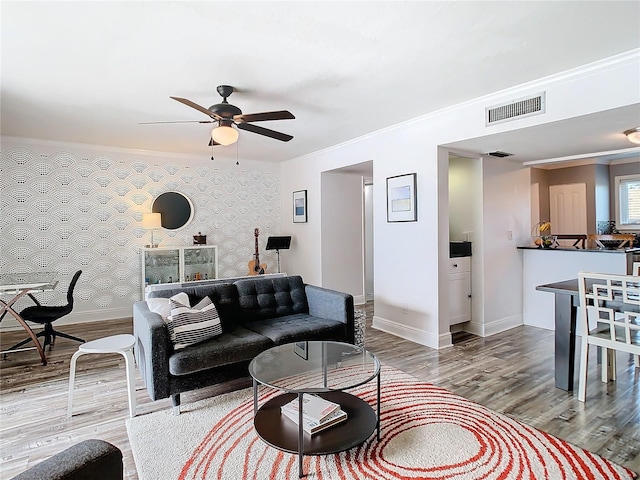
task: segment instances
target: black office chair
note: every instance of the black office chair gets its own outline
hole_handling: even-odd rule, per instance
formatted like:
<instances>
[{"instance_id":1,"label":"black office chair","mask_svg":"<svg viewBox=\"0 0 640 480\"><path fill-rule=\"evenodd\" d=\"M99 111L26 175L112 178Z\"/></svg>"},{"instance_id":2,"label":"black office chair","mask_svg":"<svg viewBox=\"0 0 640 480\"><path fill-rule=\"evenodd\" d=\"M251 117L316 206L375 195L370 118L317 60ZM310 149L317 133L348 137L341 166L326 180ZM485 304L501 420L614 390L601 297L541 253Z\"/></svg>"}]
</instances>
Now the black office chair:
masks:
<instances>
[{"instance_id":1,"label":"black office chair","mask_svg":"<svg viewBox=\"0 0 640 480\"><path fill-rule=\"evenodd\" d=\"M46 349L47 345L52 346L57 336L84 343L83 339L55 330L52 325L54 321L70 313L73 309L74 300L73 297L73 291L82 271L78 270L74 275L69 285L67 293L67 304L63 306L49 306L41 305L39 301L31 294L27 295L37 304L21 310L20 314L24 320L45 325L44 329L36 334L36 338L44 336L44 342L43 349ZM31 338L27 338L7 350L14 350L31 341Z\"/></svg>"}]
</instances>

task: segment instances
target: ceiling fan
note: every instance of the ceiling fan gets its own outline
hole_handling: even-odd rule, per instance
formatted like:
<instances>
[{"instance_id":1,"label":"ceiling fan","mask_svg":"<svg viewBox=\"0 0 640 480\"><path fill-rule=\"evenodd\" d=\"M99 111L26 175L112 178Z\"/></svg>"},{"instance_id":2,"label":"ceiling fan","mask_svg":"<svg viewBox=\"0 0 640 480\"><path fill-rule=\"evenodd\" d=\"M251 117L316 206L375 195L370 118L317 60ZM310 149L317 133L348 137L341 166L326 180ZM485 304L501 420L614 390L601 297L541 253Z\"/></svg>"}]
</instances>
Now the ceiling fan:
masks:
<instances>
[{"instance_id":1,"label":"ceiling fan","mask_svg":"<svg viewBox=\"0 0 640 480\"><path fill-rule=\"evenodd\" d=\"M223 102L211 106L207 109L185 98L170 96L175 100L197 110L209 116L212 120L192 121L160 122L145 122L141 124L174 123L214 123L218 125L212 129L209 146L220 145L226 146L235 143L238 138L238 131L232 127L255 133L286 142L290 141L293 136L255 125L251 122L290 119L295 119L294 115L286 110L248 114L243 114L240 108L228 103L227 99L234 91L234 87L227 85L221 85L217 87L217 91L223 98Z\"/></svg>"}]
</instances>

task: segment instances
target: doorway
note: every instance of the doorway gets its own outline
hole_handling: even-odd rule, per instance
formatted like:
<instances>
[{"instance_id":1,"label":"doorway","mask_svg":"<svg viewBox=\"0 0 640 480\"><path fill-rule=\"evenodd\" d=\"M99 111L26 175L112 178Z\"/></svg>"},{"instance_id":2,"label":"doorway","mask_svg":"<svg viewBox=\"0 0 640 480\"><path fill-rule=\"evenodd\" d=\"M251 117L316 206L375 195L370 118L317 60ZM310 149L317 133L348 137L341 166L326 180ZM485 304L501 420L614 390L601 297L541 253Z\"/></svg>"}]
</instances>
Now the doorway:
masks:
<instances>
[{"instance_id":1,"label":"doorway","mask_svg":"<svg viewBox=\"0 0 640 480\"><path fill-rule=\"evenodd\" d=\"M321 173L321 180L321 253L322 283L324 287L351 293L357 306L363 304L374 295L373 199L373 162L369 161Z\"/></svg>"},{"instance_id":2,"label":"doorway","mask_svg":"<svg viewBox=\"0 0 640 480\"><path fill-rule=\"evenodd\" d=\"M447 167L448 183L448 222L449 258L447 264L446 277L441 278L441 286L447 293L446 322L440 322L441 331L454 333L464 331L480 335L484 334L483 317L483 297L482 259L483 207L482 178L482 161L470 152L449 151Z\"/></svg>"}]
</instances>

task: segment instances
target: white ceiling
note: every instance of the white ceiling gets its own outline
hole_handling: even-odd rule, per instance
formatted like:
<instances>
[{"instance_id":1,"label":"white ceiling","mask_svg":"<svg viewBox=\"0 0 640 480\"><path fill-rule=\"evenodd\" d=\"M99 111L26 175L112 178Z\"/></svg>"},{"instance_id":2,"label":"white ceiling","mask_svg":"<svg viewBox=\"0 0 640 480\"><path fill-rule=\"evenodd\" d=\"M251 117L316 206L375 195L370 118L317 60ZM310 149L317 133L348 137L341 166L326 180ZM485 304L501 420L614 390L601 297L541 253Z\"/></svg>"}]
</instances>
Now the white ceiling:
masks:
<instances>
[{"instance_id":1,"label":"white ceiling","mask_svg":"<svg viewBox=\"0 0 640 480\"><path fill-rule=\"evenodd\" d=\"M629 156L640 157L640 147L629 142L623 132L633 126L640 126L640 104L632 105L532 127L465 140L448 145L461 149L486 153L500 151L514 154L510 159L522 162L528 162L541 168L552 167L556 164L575 161L572 157L579 155L589 160L608 163L614 160L621 160Z\"/></svg>"},{"instance_id":2,"label":"white ceiling","mask_svg":"<svg viewBox=\"0 0 640 480\"><path fill-rule=\"evenodd\" d=\"M153 2L1 2L1 126L3 135L160 151L212 155L207 145L211 126L199 124L138 125L150 121L207 120L206 115L168 98L182 96L206 107L220 101L215 86L228 83L238 89L228 100L246 113L289 109L297 119L258 124L295 136L288 144L241 130L237 153L242 159L281 161L332 146L385 127L452 105L640 47L640 1L418 2L247 2L243 1ZM584 146L584 132L571 122L528 130L530 135L507 135L461 142L457 146L479 151L498 149L518 154L517 161L629 147L620 130L640 125L640 106L581 120L589 125L591 144ZM215 158L236 158L236 147L216 147Z\"/></svg>"}]
</instances>

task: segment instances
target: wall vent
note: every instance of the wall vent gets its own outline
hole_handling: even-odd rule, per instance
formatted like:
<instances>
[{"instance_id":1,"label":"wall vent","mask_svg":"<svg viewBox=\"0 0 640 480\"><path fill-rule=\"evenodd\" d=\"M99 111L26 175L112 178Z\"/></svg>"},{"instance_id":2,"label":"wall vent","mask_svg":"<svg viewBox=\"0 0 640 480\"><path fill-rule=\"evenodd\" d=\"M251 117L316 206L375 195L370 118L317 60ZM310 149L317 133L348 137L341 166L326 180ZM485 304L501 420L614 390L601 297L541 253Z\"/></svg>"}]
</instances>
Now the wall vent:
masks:
<instances>
[{"instance_id":1,"label":"wall vent","mask_svg":"<svg viewBox=\"0 0 640 480\"><path fill-rule=\"evenodd\" d=\"M518 99L507 103L485 108L485 114L486 126L492 125L539 114L545 113L545 92L531 97Z\"/></svg>"}]
</instances>

